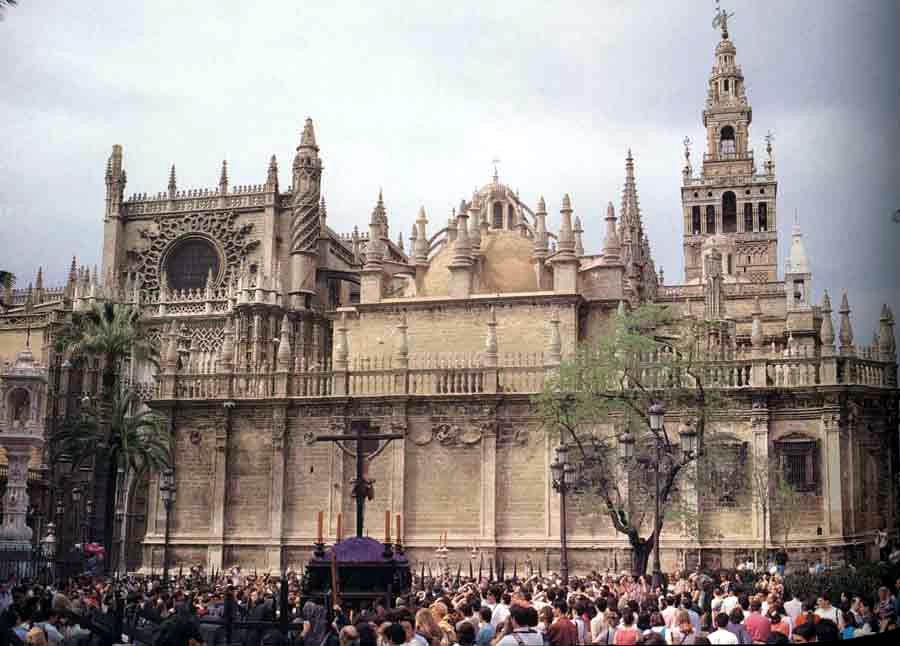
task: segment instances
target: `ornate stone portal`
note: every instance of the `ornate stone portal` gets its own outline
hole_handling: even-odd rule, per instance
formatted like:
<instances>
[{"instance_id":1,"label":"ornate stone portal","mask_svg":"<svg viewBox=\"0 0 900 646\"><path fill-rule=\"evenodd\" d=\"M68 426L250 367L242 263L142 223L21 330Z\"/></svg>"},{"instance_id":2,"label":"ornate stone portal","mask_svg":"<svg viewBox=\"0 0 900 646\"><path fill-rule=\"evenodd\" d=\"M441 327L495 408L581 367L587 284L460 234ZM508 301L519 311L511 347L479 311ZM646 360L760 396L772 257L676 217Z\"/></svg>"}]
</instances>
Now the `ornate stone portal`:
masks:
<instances>
[{"instance_id":1,"label":"ornate stone portal","mask_svg":"<svg viewBox=\"0 0 900 646\"><path fill-rule=\"evenodd\" d=\"M3 522L0 528L0 550L26 550L32 546L32 531L26 524L26 517L29 504L27 489L28 464L34 449L42 447L44 432L41 414L46 393L46 372L35 361L29 347L18 354L15 364L0 372L0 445L5 449L8 463L6 491L3 500L4 509Z\"/></svg>"}]
</instances>

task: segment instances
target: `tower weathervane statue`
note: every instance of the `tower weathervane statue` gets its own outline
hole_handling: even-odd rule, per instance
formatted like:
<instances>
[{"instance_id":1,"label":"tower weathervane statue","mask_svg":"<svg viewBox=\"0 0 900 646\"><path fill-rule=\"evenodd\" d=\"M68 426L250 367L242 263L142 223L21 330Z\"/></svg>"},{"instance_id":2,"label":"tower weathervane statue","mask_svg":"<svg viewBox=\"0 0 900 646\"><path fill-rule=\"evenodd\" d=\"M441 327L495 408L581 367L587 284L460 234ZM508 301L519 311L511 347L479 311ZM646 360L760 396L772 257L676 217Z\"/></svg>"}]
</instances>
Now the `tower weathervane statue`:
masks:
<instances>
[{"instance_id":1,"label":"tower weathervane statue","mask_svg":"<svg viewBox=\"0 0 900 646\"><path fill-rule=\"evenodd\" d=\"M727 25L728 19L734 16L734 12L729 13L720 7L719 0L716 0L716 13L712 23L713 28L721 28L723 40L728 38L728 30Z\"/></svg>"}]
</instances>

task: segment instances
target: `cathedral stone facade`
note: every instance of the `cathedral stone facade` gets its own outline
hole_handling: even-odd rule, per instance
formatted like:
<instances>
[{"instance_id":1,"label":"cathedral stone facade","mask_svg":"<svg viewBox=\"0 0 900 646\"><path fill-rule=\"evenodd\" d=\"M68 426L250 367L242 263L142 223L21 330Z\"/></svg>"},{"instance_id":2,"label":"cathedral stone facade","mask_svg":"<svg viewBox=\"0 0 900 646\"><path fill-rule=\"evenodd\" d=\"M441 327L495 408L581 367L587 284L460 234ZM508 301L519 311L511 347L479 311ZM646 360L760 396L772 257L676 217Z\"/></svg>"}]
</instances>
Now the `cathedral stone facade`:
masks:
<instances>
[{"instance_id":1,"label":"cathedral stone facade","mask_svg":"<svg viewBox=\"0 0 900 646\"><path fill-rule=\"evenodd\" d=\"M695 565L726 566L779 537L778 518L766 521L752 491L729 486L751 462L774 456L805 500L787 545L798 559L870 556L875 529L896 527L898 392L893 312L885 305L872 346L854 340L848 294L840 296L836 330L830 296L811 302L813 269L795 224L787 264L779 278L777 184L770 136L761 173L749 144L752 114L734 45L725 31L717 45L703 117L707 138L699 174L693 168L687 139L681 180L684 263L683 283L667 283L654 264L638 201L635 159L627 152L621 205L576 217L577 200L562 195L552 216L543 197L530 206L497 177L454 207L448 220L420 210L404 244L402 232L392 232L386 201L380 193L364 230L340 233L330 227L320 186L324 155L308 118L291 166L291 186L280 186L277 159L271 156L264 183L232 186L224 162L217 188L181 189L173 166L165 192L127 196L123 149L114 145L107 167L102 271L73 268L66 288L9 294L13 307L0 317L0 350L21 343L23 326L40 331L51 392L46 421L50 428L82 391L97 391L97 367L76 374L49 348L54 326L71 310L105 299L134 304L161 344L159 373L144 366L129 367L128 376L153 408L167 415L174 438L177 497L171 516L172 563L278 569L302 564L315 541L317 512L324 511L326 540L334 540L339 512L352 519L354 460L339 447L314 441L316 435L364 426L404 434L372 460L369 476L376 481L367 530L380 538L384 511L402 515L404 541L414 560L430 558L446 531L448 548L463 562L474 546L487 553L558 566L560 498L552 490L548 471L555 441L535 418L531 399L549 374L578 346L607 334L617 309L652 302L669 305L680 315L720 322L712 386L728 393L729 407L714 418L712 438L733 454L719 487L703 492L683 487L699 514L695 532L668 522L662 540L663 569ZM165 519L155 477L122 488L121 558L131 570L161 568ZM629 547L604 514L577 504L568 519L570 563L575 570L628 566ZM602 250L584 249L583 226L604 227Z\"/></svg>"}]
</instances>

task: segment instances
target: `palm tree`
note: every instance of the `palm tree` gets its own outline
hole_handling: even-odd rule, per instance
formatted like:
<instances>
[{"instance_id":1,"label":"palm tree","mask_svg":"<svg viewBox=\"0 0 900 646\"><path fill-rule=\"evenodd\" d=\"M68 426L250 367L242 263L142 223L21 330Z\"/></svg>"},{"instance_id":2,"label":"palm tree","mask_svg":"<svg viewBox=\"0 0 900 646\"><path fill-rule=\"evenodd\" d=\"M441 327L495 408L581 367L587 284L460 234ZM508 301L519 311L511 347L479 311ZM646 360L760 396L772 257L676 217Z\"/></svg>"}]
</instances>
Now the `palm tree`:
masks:
<instances>
[{"instance_id":1,"label":"palm tree","mask_svg":"<svg viewBox=\"0 0 900 646\"><path fill-rule=\"evenodd\" d=\"M140 410L142 403L137 392L129 388L116 391L107 424L102 419L98 409L91 408L82 412L81 416L64 425L51 436L52 454L59 457L64 456L71 460L73 472L81 465L94 459L100 464L108 465L114 488L120 468L138 481L150 471L161 471L170 467L172 461L170 436L163 417L148 409ZM106 563L111 563L113 555L107 545ZM115 488L108 499L115 500Z\"/></svg>"},{"instance_id":2,"label":"palm tree","mask_svg":"<svg viewBox=\"0 0 900 646\"><path fill-rule=\"evenodd\" d=\"M103 529L103 542L108 555L112 551L119 451L130 444L121 442L134 437L121 435L115 427L117 413L121 420L130 410L117 411L117 404L126 400L121 394L120 374L122 362L129 358L132 362L148 361L157 364L158 351L140 323L140 311L130 306L108 303L93 305L85 312L75 312L59 334L56 345L58 352L68 354L76 367L91 357L102 361L102 391L96 410L87 412L86 420L92 415L97 431L93 438L95 442L85 446L95 457L94 468L96 509L102 510L100 519Z\"/></svg>"}]
</instances>

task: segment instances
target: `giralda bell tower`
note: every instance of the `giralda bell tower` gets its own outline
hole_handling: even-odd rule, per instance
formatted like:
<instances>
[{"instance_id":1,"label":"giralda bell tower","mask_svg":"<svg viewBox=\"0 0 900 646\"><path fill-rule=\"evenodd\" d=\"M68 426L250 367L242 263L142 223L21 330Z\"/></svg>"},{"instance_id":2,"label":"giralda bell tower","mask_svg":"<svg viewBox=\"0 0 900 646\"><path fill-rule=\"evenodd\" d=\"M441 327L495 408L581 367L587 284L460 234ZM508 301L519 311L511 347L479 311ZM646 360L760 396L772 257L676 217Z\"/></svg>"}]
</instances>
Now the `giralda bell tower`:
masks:
<instances>
[{"instance_id":1,"label":"giralda bell tower","mask_svg":"<svg viewBox=\"0 0 900 646\"><path fill-rule=\"evenodd\" d=\"M702 116L707 136L700 177L694 177L690 156L690 139L685 139L685 165L683 169L682 199L684 227L683 244L685 282L696 282L702 279L703 248L715 243L722 255L722 273L727 281L768 282L777 280L776 183L770 134L766 136L767 159L763 164L763 174L758 174L752 149L748 147L752 110L745 92L744 76L736 61L736 49L729 37L728 20L731 15L719 9L713 24L721 33L708 83L708 92Z\"/></svg>"}]
</instances>

